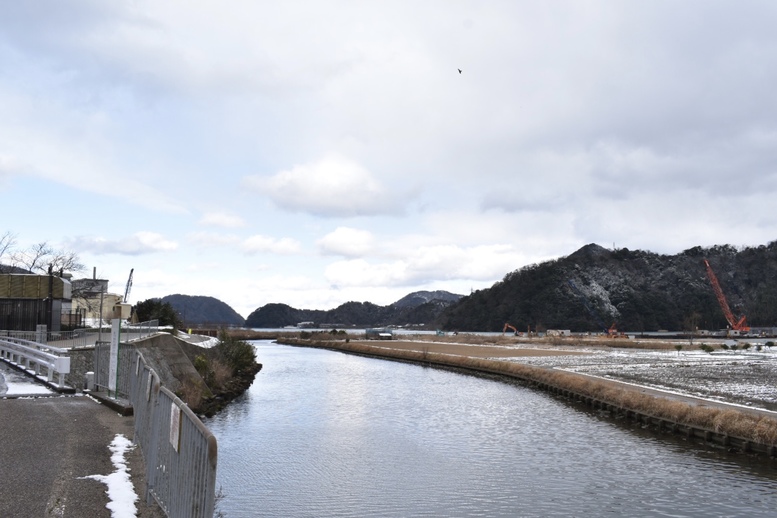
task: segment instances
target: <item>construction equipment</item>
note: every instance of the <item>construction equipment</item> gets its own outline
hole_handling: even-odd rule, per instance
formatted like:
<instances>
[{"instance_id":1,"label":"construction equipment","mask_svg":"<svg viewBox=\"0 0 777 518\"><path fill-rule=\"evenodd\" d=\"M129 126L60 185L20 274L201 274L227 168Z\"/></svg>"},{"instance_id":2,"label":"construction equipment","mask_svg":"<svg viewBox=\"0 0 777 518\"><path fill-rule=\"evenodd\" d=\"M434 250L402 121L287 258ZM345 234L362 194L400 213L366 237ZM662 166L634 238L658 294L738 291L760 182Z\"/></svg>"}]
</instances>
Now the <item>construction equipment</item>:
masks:
<instances>
[{"instance_id":1,"label":"construction equipment","mask_svg":"<svg viewBox=\"0 0 777 518\"><path fill-rule=\"evenodd\" d=\"M518 337L519 333L517 329L515 327L508 323L505 323L503 329L503 336L508 329L512 330L514 335Z\"/></svg>"},{"instance_id":2,"label":"construction equipment","mask_svg":"<svg viewBox=\"0 0 777 518\"><path fill-rule=\"evenodd\" d=\"M707 259L704 259L707 275L711 283L720 306L729 325L732 330L743 332L747 332L751 329L747 324L745 315L743 315L738 319L735 318L724 295L710 264Z\"/></svg>"},{"instance_id":3,"label":"construction equipment","mask_svg":"<svg viewBox=\"0 0 777 518\"><path fill-rule=\"evenodd\" d=\"M130 272L128 280L126 285L124 297L123 301L124 303L128 303L128 299L132 285L133 279L134 267Z\"/></svg>"}]
</instances>

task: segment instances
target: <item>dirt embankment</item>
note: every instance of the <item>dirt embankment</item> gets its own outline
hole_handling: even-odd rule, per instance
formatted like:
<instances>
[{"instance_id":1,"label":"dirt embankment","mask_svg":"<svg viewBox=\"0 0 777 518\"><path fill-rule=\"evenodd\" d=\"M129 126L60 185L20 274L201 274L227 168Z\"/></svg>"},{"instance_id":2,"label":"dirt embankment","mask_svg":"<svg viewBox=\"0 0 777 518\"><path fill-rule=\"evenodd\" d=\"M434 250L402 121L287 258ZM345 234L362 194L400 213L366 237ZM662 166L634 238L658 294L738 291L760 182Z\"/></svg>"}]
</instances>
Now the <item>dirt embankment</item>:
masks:
<instances>
[{"instance_id":1,"label":"dirt embankment","mask_svg":"<svg viewBox=\"0 0 777 518\"><path fill-rule=\"evenodd\" d=\"M212 416L223 408L231 401L243 394L251 385L262 366L252 358L246 358L238 362L230 362L232 355L222 345L205 348L163 333L147 340L137 342L137 347L142 350L145 359L158 374L162 383L175 393L198 415Z\"/></svg>"}]
</instances>

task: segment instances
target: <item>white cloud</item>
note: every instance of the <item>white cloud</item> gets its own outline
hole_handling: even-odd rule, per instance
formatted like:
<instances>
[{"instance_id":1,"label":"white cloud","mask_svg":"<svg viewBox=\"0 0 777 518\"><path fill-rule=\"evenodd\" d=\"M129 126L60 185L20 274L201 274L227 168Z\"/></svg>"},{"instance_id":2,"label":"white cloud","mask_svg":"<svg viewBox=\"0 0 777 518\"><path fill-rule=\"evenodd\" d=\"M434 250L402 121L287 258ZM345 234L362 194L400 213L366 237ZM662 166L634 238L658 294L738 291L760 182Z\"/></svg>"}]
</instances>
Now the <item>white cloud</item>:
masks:
<instances>
[{"instance_id":1,"label":"white cloud","mask_svg":"<svg viewBox=\"0 0 777 518\"><path fill-rule=\"evenodd\" d=\"M411 286L427 284L437 281L485 281L502 278L505 274L530 262L528 257L509 245L494 245L463 248L455 245L439 245L418 248L414 250L406 250L401 254L405 259L388 262L371 262L365 259L354 259L334 262L326 267L325 275L329 283L336 287L383 286Z\"/></svg>"},{"instance_id":2,"label":"white cloud","mask_svg":"<svg viewBox=\"0 0 777 518\"><path fill-rule=\"evenodd\" d=\"M101 237L89 237L79 236L66 241L67 247L80 252L89 252L96 255L111 254L138 256L153 253L174 251L178 248L178 244L157 233L143 231L136 233L130 237L118 240L111 240Z\"/></svg>"},{"instance_id":3,"label":"white cloud","mask_svg":"<svg viewBox=\"0 0 777 518\"><path fill-rule=\"evenodd\" d=\"M341 157L331 156L315 162L296 166L290 169L282 171L268 178L257 176L246 177L245 181L250 186L269 196L276 205L286 210L303 212L326 217L342 217L399 213L402 209L395 192L383 185L366 169L354 161Z\"/></svg>"},{"instance_id":4,"label":"white cloud","mask_svg":"<svg viewBox=\"0 0 777 518\"><path fill-rule=\"evenodd\" d=\"M262 235L254 235L244 240L241 245L242 250L248 254L265 253L269 253L283 255L289 255L301 253L302 247L298 241L291 238L284 238L278 239Z\"/></svg>"},{"instance_id":5,"label":"white cloud","mask_svg":"<svg viewBox=\"0 0 777 518\"><path fill-rule=\"evenodd\" d=\"M376 244L376 240L371 232L347 227L339 227L316 242L320 253L324 255L341 255L347 257L357 257L365 255L374 250Z\"/></svg>"},{"instance_id":6,"label":"white cloud","mask_svg":"<svg viewBox=\"0 0 777 518\"><path fill-rule=\"evenodd\" d=\"M187 235L188 240L198 246L203 247L218 247L236 244L240 242L240 238L238 236L231 234L226 234L211 232L195 232Z\"/></svg>"},{"instance_id":7,"label":"white cloud","mask_svg":"<svg viewBox=\"0 0 777 518\"><path fill-rule=\"evenodd\" d=\"M218 212L209 212L204 214L200 220L200 223L204 225L218 226L228 228L245 227L245 221L241 218L233 214Z\"/></svg>"},{"instance_id":8,"label":"white cloud","mask_svg":"<svg viewBox=\"0 0 777 518\"><path fill-rule=\"evenodd\" d=\"M131 3L57 2L42 10L21 2L8 2L0 21L0 183L7 223L21 240L57 242L75 233L92 235L71 239L71 248L122 280L135 267L138 292L154 297L182 291L239 299L245 308L258 301L332 306L349 299L390 302L415 289L481 286L522 265L570 253L588 242L674 253L698 244L760 244L773 240L777 219L772 208L777 188L777 99L772 92L777 76L777 7L769 3L563 2L383 2L294 2L275 5L237 0L226 11L219 3L139 0ZM230 265L200 277L185 270L192 263ZM261 293L247 281L269 273L278 282ZM24 219L32 199L38 217ZM137 228L153 229L160 234L132 235Z\"/></svg>"}]
</instances>

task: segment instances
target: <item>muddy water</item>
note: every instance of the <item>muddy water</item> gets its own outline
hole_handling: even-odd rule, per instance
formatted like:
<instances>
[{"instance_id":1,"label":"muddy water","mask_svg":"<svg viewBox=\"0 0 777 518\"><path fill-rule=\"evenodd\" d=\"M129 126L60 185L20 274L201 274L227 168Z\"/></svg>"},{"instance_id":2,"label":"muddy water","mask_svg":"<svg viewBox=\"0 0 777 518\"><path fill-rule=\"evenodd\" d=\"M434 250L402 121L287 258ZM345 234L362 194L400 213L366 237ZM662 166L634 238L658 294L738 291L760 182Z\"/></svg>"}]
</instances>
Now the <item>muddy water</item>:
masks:
<instances>
[{"instance_id":1,"label":"muddy water","mask_svg":"<svg viewBox=\"0 0 777 518\"><path fill-rule=\"evenodd\" d=\"M217 507L230 518L253 516L283 517L532 516L774 516L777 508L777 471L771 461L734 457L627 426L524 387L434 369L319 350L297 348L256 341L259 359L265 366L247 395L207 423L219 439L218 483L225 494Z\"/></svg>"}]
</instances>

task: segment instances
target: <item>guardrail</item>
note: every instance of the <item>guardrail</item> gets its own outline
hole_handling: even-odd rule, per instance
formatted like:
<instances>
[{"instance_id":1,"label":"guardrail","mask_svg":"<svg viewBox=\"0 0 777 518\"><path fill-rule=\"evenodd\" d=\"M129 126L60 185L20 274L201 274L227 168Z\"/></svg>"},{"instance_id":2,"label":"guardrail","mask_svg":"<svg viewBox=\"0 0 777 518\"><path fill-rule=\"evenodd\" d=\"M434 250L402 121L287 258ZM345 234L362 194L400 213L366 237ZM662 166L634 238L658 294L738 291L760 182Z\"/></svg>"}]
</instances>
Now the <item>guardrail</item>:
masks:
<instances>
[{"instance_id":1,"label":"guardrail","mask_svg":"<svg viewBox=\"0 0 777 518\"><path fill-rule=\"evenodd\" d=\"M54 376L57 375L57 387L65 389L64 380L65 375L70 373L70 361L67 350L24 339L11 337L1 337L0 342L0 359L20 367L26 371L34 371L35 376L40 377L42 368L46 370L47 379L49 383L53 383Z\"/></svg>"},{"instance_id":2,"label":"guardrail","mask_svg":"<svg viewBox=\"0 0 777 518\"><path fill-rule=\"evenodd\" d=\"M146 462L147 502L151 503L153 497L169 518L212 518L215 507L215 488L217 457L217 442L215 437L185 403L162 385L156 372L147 365L140 351L135 351L130 371L129 399L133 406L135 425L135 441L140 447Z\"/></svg>"}]
</instances>

